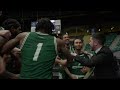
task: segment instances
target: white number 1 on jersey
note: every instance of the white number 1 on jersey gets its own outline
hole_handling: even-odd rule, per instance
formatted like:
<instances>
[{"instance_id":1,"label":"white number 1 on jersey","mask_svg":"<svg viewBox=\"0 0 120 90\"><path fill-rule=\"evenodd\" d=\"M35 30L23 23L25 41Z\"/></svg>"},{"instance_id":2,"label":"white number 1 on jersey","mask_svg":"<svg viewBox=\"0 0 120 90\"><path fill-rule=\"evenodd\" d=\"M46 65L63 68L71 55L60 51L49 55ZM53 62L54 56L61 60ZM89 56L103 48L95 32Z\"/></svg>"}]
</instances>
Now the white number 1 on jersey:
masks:
<instances>
[{"instance_id":1,"label":"white number 1 on jersey","mask_svg":"<svg viewBox=\"0 0 120 90\"><path fill-rule=\"evenodd\" d=\"M33 61L37 61L38 57L42 47L43 43L38 43L37 46L37 48L33 58Z\"/></svg>"}]
</instances>

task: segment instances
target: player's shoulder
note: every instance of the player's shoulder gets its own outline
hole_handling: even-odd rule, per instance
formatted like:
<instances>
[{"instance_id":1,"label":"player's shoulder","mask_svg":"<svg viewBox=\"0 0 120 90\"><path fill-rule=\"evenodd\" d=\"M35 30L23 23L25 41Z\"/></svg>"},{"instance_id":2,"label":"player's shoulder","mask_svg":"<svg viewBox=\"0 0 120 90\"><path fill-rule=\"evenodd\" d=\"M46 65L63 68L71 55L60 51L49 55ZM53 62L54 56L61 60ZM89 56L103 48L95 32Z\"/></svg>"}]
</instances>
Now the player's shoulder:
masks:
<instances>
[{"instance_id":1,"label":"player's shoulder","mask_svg":"<svg viewBox=\"0 0 120 90\"><path fill-rule=\"evenodd\" d=\"M10 33L10 31L8 30L0 30L0 34Z\"/></svg>"},{"instance_id":2,"label":"player's shoulder","mask_svg":"<svg viewBox=\"0 0 120 90\"><path fill-rule=\"evenodd\" d=\"M27 34L28 36L29 32L23 32L19 34L15 37L18 38L24 38Z\"/></svg>"},{"instance_id":3,"label":"player's shoulder","mask_svg":"<svg viewBox=\"0 0 120 90\"><path fill-rule=\"evenodd\" d=\"M65 44L65 43L62 39L56 38L57 43L60 44Z\"/></svg>"},{"instance_id":4,"label":"player's shoulder","mask_svg":"<svg viewBox=\"0 0 120 90\"><path fill-rule=\"evenodd\" d=\"M8 30L1 30L0 32L0 36L2 36L6 38L7 39L9 39L11 36L11 32Z\"/></svg>"}]
</instances>

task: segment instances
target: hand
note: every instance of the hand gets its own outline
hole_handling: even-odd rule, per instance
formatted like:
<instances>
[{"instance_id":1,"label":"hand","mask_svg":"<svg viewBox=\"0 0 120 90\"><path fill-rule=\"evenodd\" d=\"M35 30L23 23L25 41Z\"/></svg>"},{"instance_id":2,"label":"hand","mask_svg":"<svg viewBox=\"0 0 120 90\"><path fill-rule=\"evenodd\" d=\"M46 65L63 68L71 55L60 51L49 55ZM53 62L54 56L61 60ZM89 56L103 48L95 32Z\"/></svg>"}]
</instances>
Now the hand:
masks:
<instances>
[{"instance_id":1,"label":"hand","mask_svg":"<svg viewBox=\"0 0 120 90\"><path fill-rule=\"evenodd\" d=\"M12 78L11 76L11 79L19 79L20 74L14 74Z\"/></svg>"},{"instance_id":2,"label":"hand","mask_svg":"<svg viewBox=\"0 0 120 90\"><path fill-rule=\"evenodd\" d=\"M63 66L66 66L67 64L67 60L66 59L64 60L56 60L58 63L59 64Z\"/></svg>"},{"instance_id":3,"label":"hand","mask_svg":"<svg viewBox=\"0 0 120 90\"><path fill-rule=\"evenodd\" d=\"M67 65L67 60L66 59L62 60L61 58L57 56L55 60L55 63L57 63L64 66Z\"/></svg>"},{"instance_id":4,"label":"hand","mask_svg":"<svg viewBox=\"0 0 120 90\"><path fill-rule=\"evenodd\" d=\"M76 56L78 54L74 53L71 53L71 55Z\"/></svg>"},{"instance_id":5,"label":"hand","mask_svg":"<svg viewBox=\"0 0 120 90\"><path fill-rule=\"evenodd\" d=\"M67 64L67 60L65 59L63 60L61 60L60 63L61 65L66 66Z\"/></svg>"},{"instance_id":6,"label":"hand","mask_svg":"<svg viewBox=\"0 0 120 90\"><path fill-rule=\"evenodd\" d=\"M18 48L14 48L12 51L12 53L16 55L16 54L20 54L21 52L22 51Z\"/></svg>"},{"instance_id":7,"label":"hand","mask_svg":"<svg viewBox=\"0 0 120 90\"><path fill-rule=\"evenodd\" d=\"M62 59L58 56L57 55L56 60L60 60Z\"/></svg>"},{"instance_id":8,"label":"hand","mask_svg":"<svg viewBox=\"0 0 120 90\"><path fill-rule=\"evenodd\" d=\"M74 79L78 79L78 77L76 75L72 74L71 78Z\"/></svg>"},{"instance_id":9,"label":"hand","mask_svg":"<svg viewBox=\"0 0 120 90\"><path fill-rule=\"evenodd\" d=\"M87 54L90 59L93 55L93 54L86 51L81 51L82 53Z\"/></svg>"},{"instance_id":10,"label":"hand","mask_svg":"<svg viewBox=\"0 0 120 90\"><path fill-rule=\"evenodd\" d=\"M12 51L15 52L20 52L21 50L20 49L15 47Z\"/></svg>"},{"instance_id":11,"label":"hand","mask_svg":"<svg viewBox=\"0 0 120 90\"><path fill-rule=\"evenodd\" d=\"M85 66L80 70L84 73L88 73L86 72L90 71L90 68Z\"/></svg>"},{"instance_id":12,"label":"hand","mask_svg":"<svg viewBox=\"0 0 120 90\"><path fill-rule=\"evenodd\" d=\"M12 51L12 53L16 58L20 58L21 50L18 48L14 48Z\"/></svg>"},{"instance_id":13,"label":"hand","mask_svg":"<svg viewBox=\"0 0 120 90\"><path fill-rule=\"evenodd\" d=\"M85 54L90 54L86 51L80 51Z\"/></svg>"}]
</instances>

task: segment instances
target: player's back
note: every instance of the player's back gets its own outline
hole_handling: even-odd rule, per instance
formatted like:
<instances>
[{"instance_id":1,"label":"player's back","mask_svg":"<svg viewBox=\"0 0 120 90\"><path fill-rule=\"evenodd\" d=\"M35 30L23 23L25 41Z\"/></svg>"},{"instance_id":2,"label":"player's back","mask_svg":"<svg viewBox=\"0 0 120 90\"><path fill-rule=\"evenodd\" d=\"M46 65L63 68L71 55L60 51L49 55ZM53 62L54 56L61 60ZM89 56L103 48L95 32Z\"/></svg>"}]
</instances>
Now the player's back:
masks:
<instances>
[{"instance_id":1,"label":"player's back","mask_svg":"<svg viewBox=\"0 0 120 90\"><path fill-rule=\"evenodd\" d=\"M26 36L23 42L21 49L21 56L22 64L20 76L21 79L52 79L52 70L53 66L56 56L56 38L52 36L46 34L40 33L32 32L27 36Z\"/></svg>"}]
</instances>

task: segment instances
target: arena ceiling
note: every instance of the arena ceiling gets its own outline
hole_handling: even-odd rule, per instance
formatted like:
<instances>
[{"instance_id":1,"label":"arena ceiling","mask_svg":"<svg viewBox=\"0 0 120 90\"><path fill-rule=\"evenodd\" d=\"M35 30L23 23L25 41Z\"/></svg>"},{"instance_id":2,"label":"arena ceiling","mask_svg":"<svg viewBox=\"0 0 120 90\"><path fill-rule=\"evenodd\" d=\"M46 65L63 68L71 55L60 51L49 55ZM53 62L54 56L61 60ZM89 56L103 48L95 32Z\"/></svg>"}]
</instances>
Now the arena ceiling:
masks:
<instances>
[{"instance_id":1,"label":"arena ceiling","mask_svg":"<svg viewBox=\"0 0 120 90\"><path fill-rule=\"evenodd\" d=\"M21 21L21 20L28 21L34 21L38 19L43 17L47 17L51 19L61 19L61 21L64 26L63 28L66 27L73 25L77 25L92 24L100 23L109 22L120 22L120 12L113 11L109 10L97 10L99 11L91 10L70 10L54 9L50 9L46 8L48 9L38 8L35 8L31 9L15 9L17 10L9 9L4 9L3 8L1 17L2 19L0 20L7 18L15 18Z\"/></svg>"},{"instance_id":2,"label":"arena ceiling","mask_svg":"<svg viewBox=\"0 0 120 90\"><path fill-rule=\"evenodd\" d=\"M36 18L46 17L55 18L67 18L76 17L89 16L100 15L111 14L114 12L110 11L87 11L73 10L67 10L65 11L64 9L64 11L60 9L56 10L52 9L54 10L49 9L51 10L47 9L18 9L14 10L10 9L5 9L1 11L3 12L3 14L8 16L9 17L21 18L25 19Z\"/></svg>"}]
</instances>

